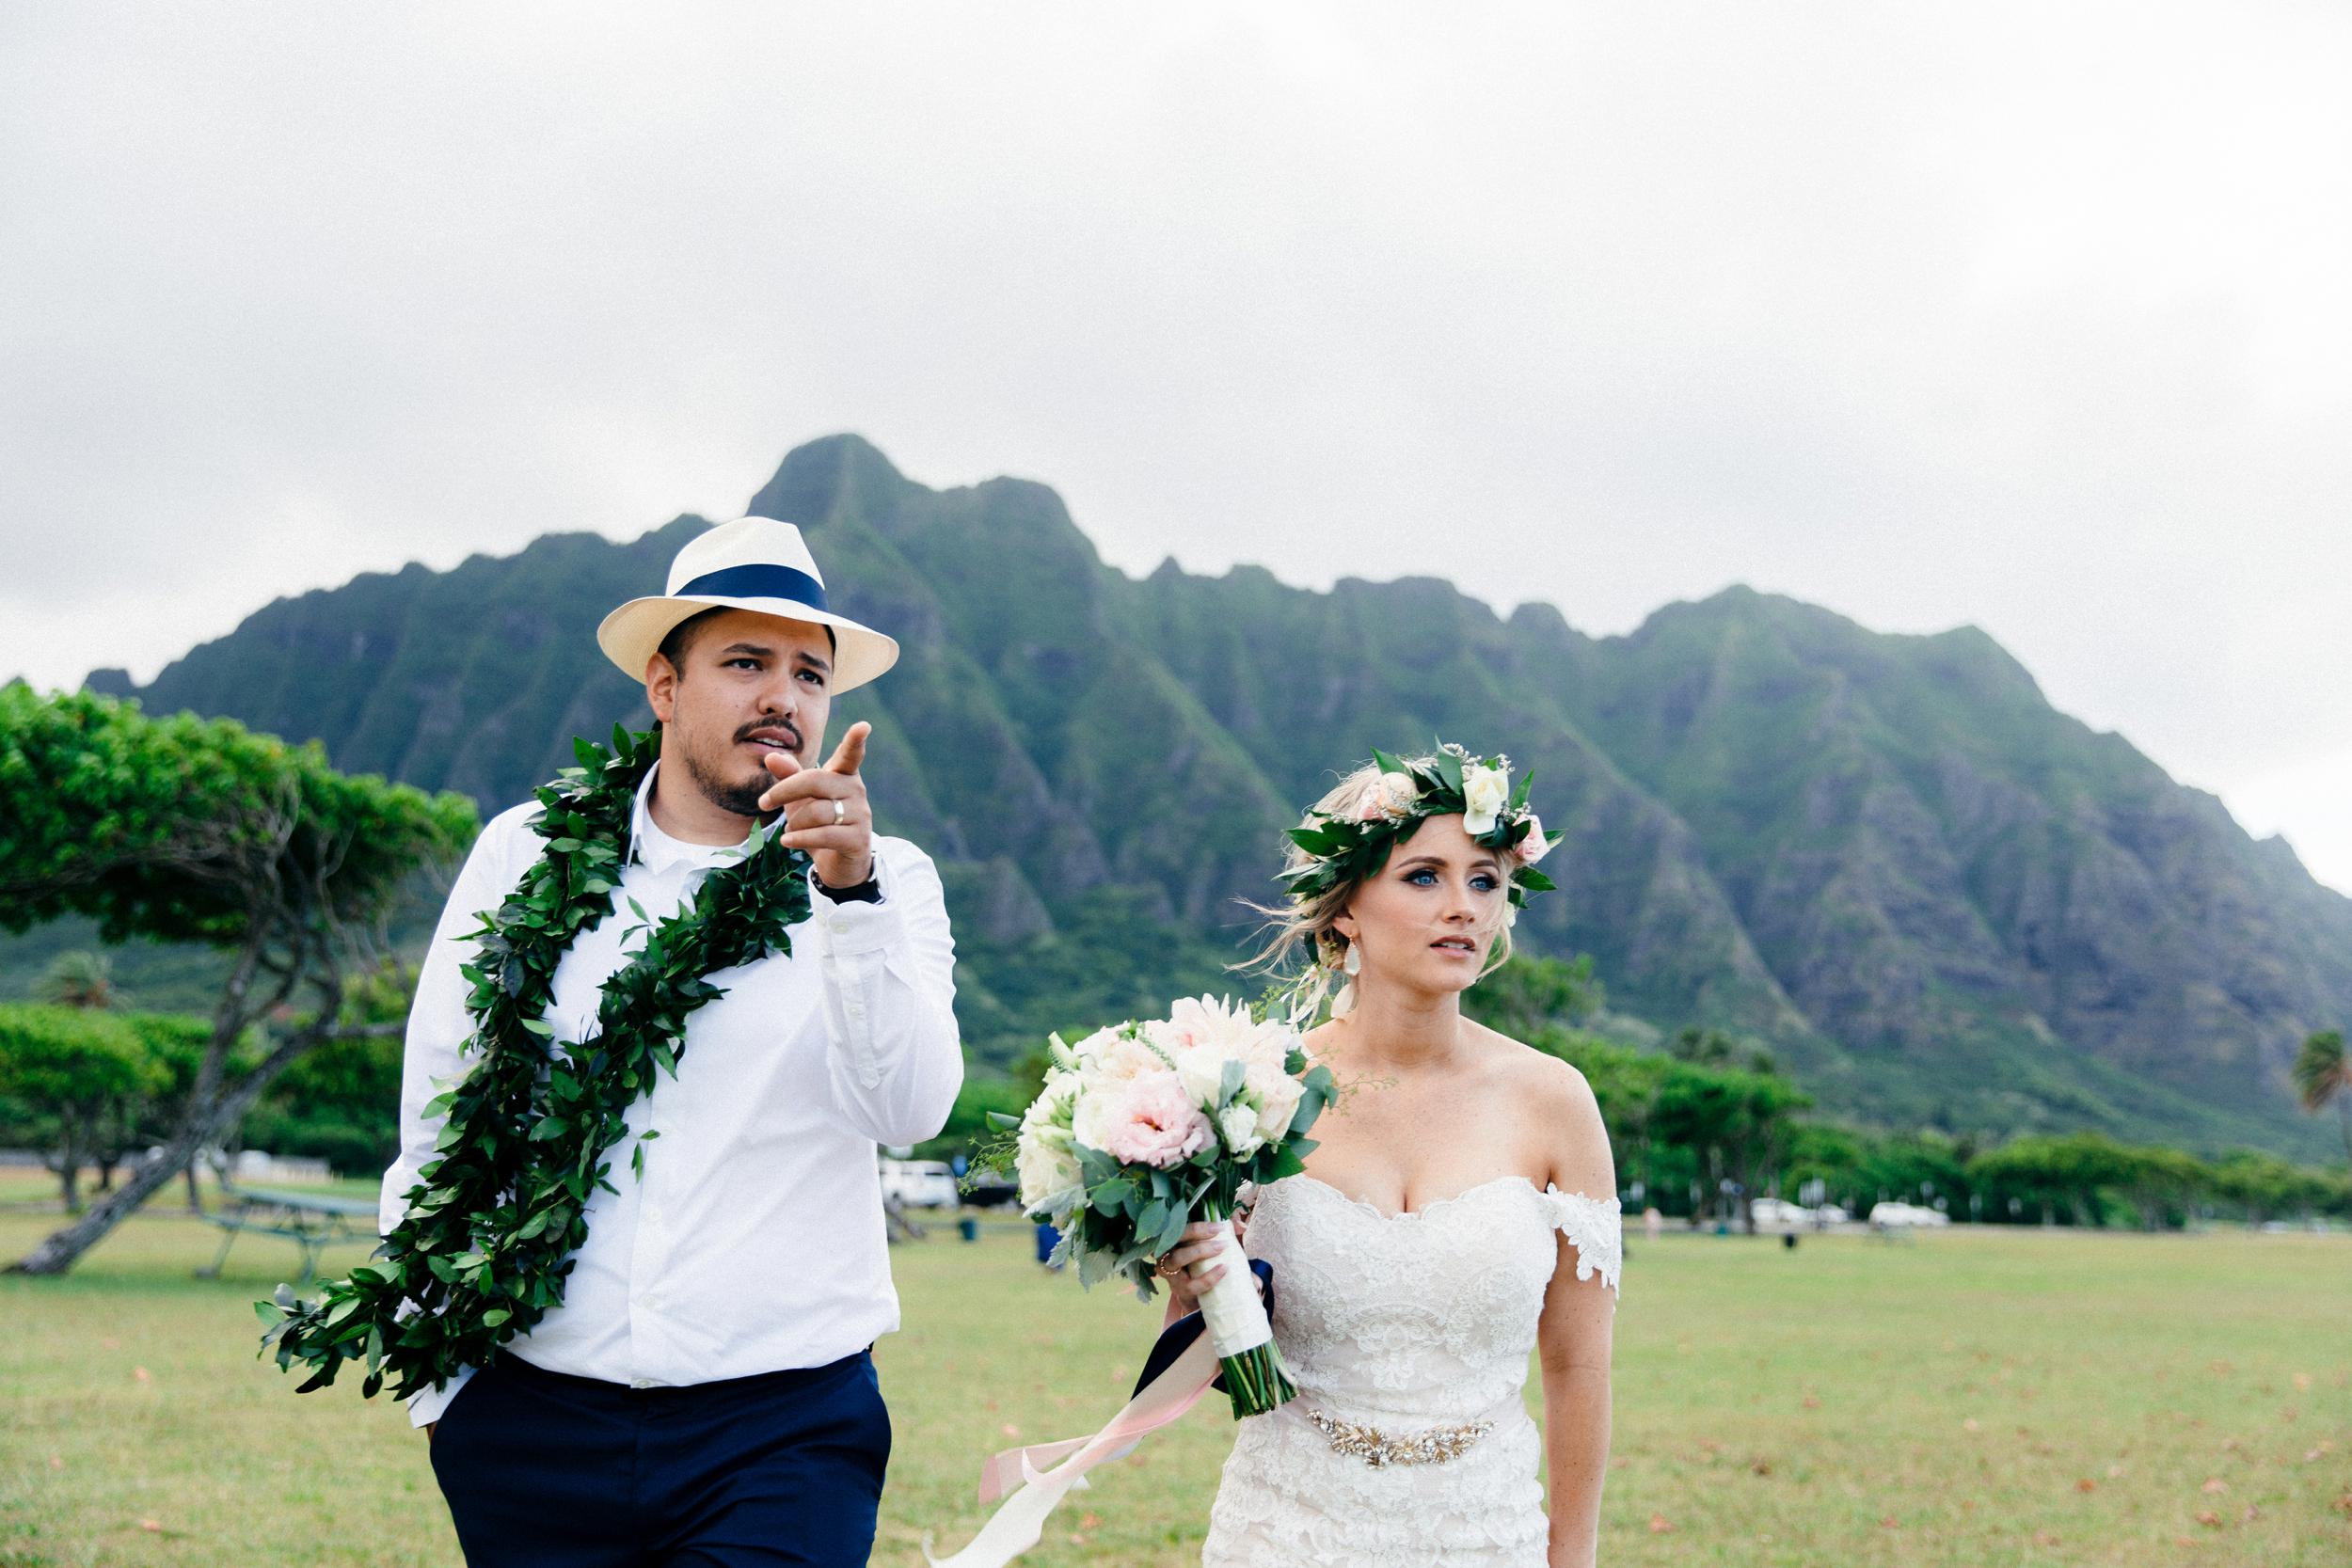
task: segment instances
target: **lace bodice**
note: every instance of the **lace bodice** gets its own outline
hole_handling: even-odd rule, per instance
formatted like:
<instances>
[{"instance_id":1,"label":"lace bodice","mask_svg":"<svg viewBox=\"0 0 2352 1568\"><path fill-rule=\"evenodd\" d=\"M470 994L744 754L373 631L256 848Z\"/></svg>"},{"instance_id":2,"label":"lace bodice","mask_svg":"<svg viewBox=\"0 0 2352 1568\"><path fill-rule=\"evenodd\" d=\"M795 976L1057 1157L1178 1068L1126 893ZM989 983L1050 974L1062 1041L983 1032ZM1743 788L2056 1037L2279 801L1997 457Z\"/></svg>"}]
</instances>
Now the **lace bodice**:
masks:
<instances>
[{"instance_id":1,"label":"lace bodice","mask_svg":"<svg viewBox=\"0 0 2352 1568\"><path fill-rule=\"evenodd\" d=\"M1275 1338L1301 1398L1273 1413L1243 1422L1216 1502L1203 1562L1211 1565L1351 1563L1381 1568L1466 1568L1471 1564L1542 1564L1546 1534L1539 1482L1540 1441L1523 1405L1523 1387L1546 1291L1560 1259L1557 1233L1574 1243L1577 1275L1616 1291L1622 1256L1619 1205L1507 1176L1406 1213L1391 1214L1303 1175L1274 1182L1258 1194L1248 1224L1247 1251L1275 1266ZM1436 1465L1374 1468L1336 1451L1308 1418L1310 1411L1398 1433L1482 1419L1493 1428L1459 1456Z\"/></svg>"}]
</instances>

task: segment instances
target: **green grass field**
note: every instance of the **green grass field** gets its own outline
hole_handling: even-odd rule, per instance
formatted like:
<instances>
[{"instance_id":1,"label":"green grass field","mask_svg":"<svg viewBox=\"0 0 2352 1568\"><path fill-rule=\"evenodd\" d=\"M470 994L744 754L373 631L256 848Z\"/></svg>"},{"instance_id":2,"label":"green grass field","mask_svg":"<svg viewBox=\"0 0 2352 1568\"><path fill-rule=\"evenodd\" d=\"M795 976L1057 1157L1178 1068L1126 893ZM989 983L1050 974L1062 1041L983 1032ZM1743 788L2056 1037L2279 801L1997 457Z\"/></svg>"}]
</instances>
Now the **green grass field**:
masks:
<instances>
[{"instance_id":1,"label":"green grass field","mask_svg":"<svg viewBox=\"0 0 2352 1568\"><path fill-rule=\"evenodd\" d=\"M2153 1236L1955 1230L1908 1243L1812 1237L1792 1254L1771 1243L1680 1235L1632 1244L1617 1336L1615 1449L1604 1510L1603 1563L1620 1565L2229 1564L2336 1568L2352 1560L2352 1238L2244 1235ZM65 1280L0 1279L0 1566L453 1564L459 1560L418 1435L388 1401L365 1405L349 1386L308 1397L252 1352L259 1327L247 1305L293 1268L290 1243L242 1239L221 1280L193 1279L216 1233L162 1205L126 1225ZM926 1528L951 1550L975 1528L974 1463L1009 1442L1081 1434L1117 1407L1158 1314L1034 1268L1024 1232L997 1227L974 1245L942 1235L897 1252L906 1326L877 1352L898 1432L876 1562L916 1565ZM1207 1403L1068 1500L1030 1563L1191 1564L1231 1426L1220 1407ZM14 1257L56 1221L19 1203L0 1212L0 1255ZM19 1175L0 1196L31 1197L40 1188Z\"/></svg>"}]
</instances>

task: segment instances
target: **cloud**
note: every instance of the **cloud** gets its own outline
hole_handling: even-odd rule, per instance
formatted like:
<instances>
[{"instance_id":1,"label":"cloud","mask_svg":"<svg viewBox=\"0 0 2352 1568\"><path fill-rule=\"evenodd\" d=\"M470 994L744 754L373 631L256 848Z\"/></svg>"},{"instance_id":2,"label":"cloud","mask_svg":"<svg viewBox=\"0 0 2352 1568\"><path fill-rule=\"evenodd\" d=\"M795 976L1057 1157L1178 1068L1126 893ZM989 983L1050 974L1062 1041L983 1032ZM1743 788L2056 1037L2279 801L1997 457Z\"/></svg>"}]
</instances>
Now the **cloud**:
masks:
<instances>
[{"instance_id":1,"label":"cloud","mask_svg":"<svg viewBox=\"0 0 2352 1568\"><path fill-rule=\"evenodd\" d=\"M440 566L564 527L631 535L684 509L726 515L798 438L857 428L933 483L1014 471L1054 483L1117 563L1263 562L1293 581L1436 571L1501 604L1547 598L1596 633L1736 579L1813 599L1886 630L1980 624L2026 662L2055 700L2292 838L2323 875L2352 888L2339 800L2352 796L2352 562L2344 539L2352 208L2337 194L2352 21L2309 6L1883 8L1716 4L1668 8L1197 7L1151 16L1088 7L298 8L20 12L0 31L0 429L8 570L0 584L0 665L57 684L115 662L143 674L274 596L416 559Z\"/></svg>"}]
</instances>

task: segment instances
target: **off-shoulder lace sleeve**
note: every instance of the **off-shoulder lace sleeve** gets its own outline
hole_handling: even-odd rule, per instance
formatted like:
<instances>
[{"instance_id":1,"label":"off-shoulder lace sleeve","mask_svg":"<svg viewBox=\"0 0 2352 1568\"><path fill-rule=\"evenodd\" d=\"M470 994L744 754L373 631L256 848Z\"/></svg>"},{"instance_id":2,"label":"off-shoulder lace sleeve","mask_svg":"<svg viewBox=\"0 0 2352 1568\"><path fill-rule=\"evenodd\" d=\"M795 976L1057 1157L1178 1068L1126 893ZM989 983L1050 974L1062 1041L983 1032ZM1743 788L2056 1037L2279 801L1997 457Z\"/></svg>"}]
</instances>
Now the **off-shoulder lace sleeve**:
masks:
<instances>
[{"instance_id":1,"label":"off-shoulder lace sleeve","mask_svg":"<svg viewBox=\"0 0 2352 1568\"><path fill-rule=\"evenodd\" d=\"M1597 1272L1607 1288L1617 1292L1622 1266L1622 1220L1620 1201L1613 1196L1604 1201L1549 1184L1542 1196L1550 1224L1564 1232L1578 1251L1577 1278L1581 1280L1592 1278Z\"/></svg>"}]
</instances>

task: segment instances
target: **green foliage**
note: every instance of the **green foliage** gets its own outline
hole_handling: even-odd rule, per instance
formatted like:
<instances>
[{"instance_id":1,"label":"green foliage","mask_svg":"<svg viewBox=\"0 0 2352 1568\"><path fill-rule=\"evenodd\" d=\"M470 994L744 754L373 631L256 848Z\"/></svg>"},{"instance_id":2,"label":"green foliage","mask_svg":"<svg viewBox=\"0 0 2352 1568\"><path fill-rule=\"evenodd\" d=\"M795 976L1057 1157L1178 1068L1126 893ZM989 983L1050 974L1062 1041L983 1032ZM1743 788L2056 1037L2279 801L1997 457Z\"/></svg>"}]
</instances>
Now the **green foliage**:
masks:
<instances>
[{"instance_id":1,"label":"green foliage","mask_svg":"<svg viewBox=\"0 0 2352 1568\"><path fill-rule=\"evenodd\" d=\"M57 954L44 970L35 990L38 1000L70 1007L103 1009L124 1006L125 999L114 982L111 956L102 950L73 949Z\"/></svg>"},{"instance_id":2,"label":"green foliage","mask_svg":"<svg viewBox=\"0 0 2352 1568\"><path fill-rule=\"evenodd\" d=\"M476 816L466 799L335 772L317 745L294 746L227 720L148 717L134 704L79 692L42 697L16 682L0 689L0 928L16 930L69 913L91 916L107 942L137 937L235 946L253 935L255 880L273 877L294 909L342 923L362 923L379 916L418 862L454 852L471 837Z\"/></svg>"},{"instance_id":3,"label":"green foliage","mask_svg":"<svg viewBox=\"0 0 2352 1568\"><path fill-rule=\"evenodd\" d=\"M960 1154L970 1160L977 1158L997 1132L991 1116L1018 1117L1035 1098L1039 1085L1010 1078L967 1075L941 1132L914 1148L915 1158L945 1161Z\"/></svg>"},{"instance_id":4,"label":"green foliage","mask_svg":"<svg viewBox=\"0 0 2352 1568\"><path fill-rule=\"evenodd\" d=\"M118 1013L56 1005L0 1005L0 1095L27 1114L37 1134L45 1131L69 1210L78 1209L78 1168L86 1158L114 1158L105 1134L130 1120L131 1108L165 1085L169 1077L129 1020Z\"/></svg>"},{"instance_id":5,"label":"green foliage","mask_svg":"<svg viewBox=\"0 0 2352 1568\"><path fill-rule=\"evenodd\" d=\"M791 950L787 929L808 916L807 857L773 842L779 828L755 831L740 860L707 878L691 905L652 925L635 957L602 984L596 1035L559 1053L545 1019L557 968L575 937L608 914L640 783L658 756L658 736L615 732L612 752L580 741L578 767L538 792L543 854L476 935L477 960L464 966L476 1031L467 1049L477 1059L432 1105L447 1114L437 1154L406 1196L407 1212L371 1262L305 1302L282 1285L274 1302L256 1303L282 1370L300 1360L311 1372L298 1392L331 1385L344 1360L365 1360L364 1396L393 1378L398 1398L483 1364L560 1302L570 1258L586 1237L585 1208L596 1189L612 1190L606 1155L626 1136L626 1112L666 1071L675 1076L690 1014L723 992L704 975ZM643 1141L630 1157L642 1171Z\"/></svg>"},{"instance_id":6,"label":"green foliage","mask_svg":"<svg viewBox=\"0 0 2352 1568\"><path fill-rule=\"evenodd\" d=\"M398 1114L404 1047L399 1035L354 1036L324 1042L284 1070L242 1125L245 1144L281 1154L323 1158L336 1173L372 1177L390 1163L398 1148Z\"/></svg>"},{"instance_id":7,"label":"green foliage","mask_svg":"<svg viewBox=\"0 0 2352 1568\"><path fill-rule=\"evenodd\" d=\"M1599 1010L1604 1001L1604 989L1595 976L1593 958L1588 953L1570 959L1553 958L1517 949L1509 959L1463 995L1464 1015L1515 1038L1526 1039L1528 1036L1549 1025L1572 1025Z\"/></svg>"},{"instance_id":8,"label":"green foliage","mask_svg":"<svg viewBox=\"0 0 2352 1568\"><path fill-rule=\"evenodd\" d=\"M151 1090L166 1082L166 1075L130 1022L120 1016L54 1005L0 1005L0 1092L50 1114L93 1115L108 1102Z\"/></svg>"},{"instance_id":9,"label":"green foliage","mask_svg":"<svg viewBox=\"0 0 2352 1568\"><path fill-rule=\"evenodd\" d=\"M1011 1066L1052 1032L1073 1036L1091 1030L1100 1020L1160 1013L1175 997L1206 993L1232 994L1256 989L1256 982L1229 969L1232 946L1154 914L1147 895L1133 890L1104 887L1076 901L1051 932L1008 941L992 939L983 928L958 927L957 1011L967 1053L976 1061L1000 1069Z\"/></svg>"}]
</instances>

